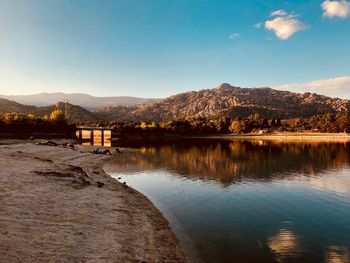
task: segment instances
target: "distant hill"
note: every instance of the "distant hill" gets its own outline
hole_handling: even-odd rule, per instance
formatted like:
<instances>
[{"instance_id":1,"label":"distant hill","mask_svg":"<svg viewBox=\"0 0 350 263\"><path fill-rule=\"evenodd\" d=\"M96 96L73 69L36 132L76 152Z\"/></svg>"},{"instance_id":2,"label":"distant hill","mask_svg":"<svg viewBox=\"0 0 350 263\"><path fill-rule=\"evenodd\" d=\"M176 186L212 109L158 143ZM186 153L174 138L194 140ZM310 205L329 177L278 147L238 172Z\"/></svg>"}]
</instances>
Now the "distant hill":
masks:
<instances>
[{"instance_id":1,"label":"distant hill","mask_svg":"<svg viewBox=\"0 0 350 263\"><path fill-rule=\"evenodd\" d=\"M91 111L96 110L100 108L114 106L112 107L123 106L132 106L139 105L145 103L155 102L157 99L152 99L133 97L120 96L118 97L97 97L86 94L74 93L70 94L62 93L39 93L41 94L27 95L0 95L0 97L23 104L42 107L43 106L53 105L59 101L68 102L74 105L79 105Z\"/></svg>"},{"instance_id":2,"label":"distant hill","mask_svg":"<svg viewBox=\"0 0 350 263\"><path fill-rule=\"evenodd\" d=\"M66 113L66 118L67 118L69 122L73 123L84 122L95 122L99 120L99 118L92 112L91 112L80 106L64 102L59 102L52 108L60 110Z\"/></svg>"},{"instance_id":3,"label":"distant hill","mask_svg":"<svg viewBox=\"0 0 350 263\"><path fill-rule=\"evenodd\" d=\"M82 107L68 103L63 102L59 102L54 105L42 107L24 105L5 99L0 98L0 114L8 113L11 112L15 112L25 114L34 114L35 116L42 117L49 114L54 110L58 109L66 112L67 117L70 123L83 122L98 121L99 119L91 112Z\"/></svg>"},{"instance_id":4,"label":"distant hill","mask_svg":"<svg viewBox=\"0 0 350 263\"><path fill-rule=\"evenodd\" d=\"M52 106L42 107L38 108L40 107L31 106L20 104L16 102L5 99L0 98L0 114L8 113L10 112L14 112L26 114L33 114L37 116L42 116L48 114L52 111L53 107Z\"/></svg>"},{"instance_id":5,"label":"distant hill","mask_svg":"<svg viewBox=\"0 0 350 263\"><path fill-rule=\"evenodd\" d=\"M275 90L270 88L241 88L232 86L229 84L225 83L216 88L182 93L169 97L154 103L146 104L140 106L136 108L129 108L121 107L115 108L111 107L99 110L107 116L113 117L120 116L124 118L143 120L166 120L174 118L201 117L205 117L210 118L222 116L228 116L232 118L239 117L245 117L254 113L260 113L267 117L289 118L298 117L309 117L316 114L333 113L350 110L350 101L337 98L332 98L312 93L303 93L303 94L286 91Z\"/></svg>"},{"instance_id":6,"label":"distant hill","mask_svg":"<svg viewBox=\"0 0 350 263\"><path fill-rule=\"evenodd\" d=\"M113 106L103 107L93 112L89 111L84 107L65 102L53 103L55 105L42 107L30 106L23 105L6 99L0 99L0 114L8 112L30 113L40 116L48 114L55 109L60 109L66 112L70 122L92 122L102 120L153 120L158 121L176 118L201 117L212 118L227 116L232 118L241 117L245 117L255 113L259 113L269 118L293 118L298 117L307 118L315 114L335 113L343 111L350 112L350 101L337 98L332 98L312 93L295 93L287 91L276 90L269 88L238 88L225 83L216 88L178 94L158 101L153 101L139 105L119 106ZM123 103L124 105L129 103L127 99Z\"/></svg>"}]
</instances>

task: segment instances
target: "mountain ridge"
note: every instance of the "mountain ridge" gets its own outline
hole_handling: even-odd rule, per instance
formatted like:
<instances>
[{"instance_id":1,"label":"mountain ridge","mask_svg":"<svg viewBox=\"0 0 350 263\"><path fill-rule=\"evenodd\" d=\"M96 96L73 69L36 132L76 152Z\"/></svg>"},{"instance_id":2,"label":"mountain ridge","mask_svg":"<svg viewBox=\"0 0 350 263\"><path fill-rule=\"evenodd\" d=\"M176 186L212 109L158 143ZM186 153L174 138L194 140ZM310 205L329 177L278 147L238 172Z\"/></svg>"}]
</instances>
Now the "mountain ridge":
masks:
<instances>
[{"instance_id":1,"label":"mountain ridge","mask_svg":"<svg viewBox=\"0 0 350 263\"><path fill-rule=\"evenodd\" d=\"M103 107L116 106L133 106L156 101L158 99L150 98L144 98L129 96L114 96L98 97L83 93L72 93L54 92L52 93L45 92L41 93L28 95L0 95L0 98L4 98L19 103L27 105L35 106L39 107L52 105L60 101L64 102L68 102L75 105L79 105L91 111L94 111L98 109Z\"/></svg>"},{"instance_id":2,"label":"mountain ridge","mask_svg":"<svg viewBox=\"0 0 350 263\"><path fill-rule=\"evenodd\" d=\"M197 91L193 91L177 94L150 104L144 104L130 111L128 117L126 113L125 117L141 120L168 120L174 118L202 117L211 118L226 116L233 118L240 117L246 117L251 114L260 113L268 117L282 118L305 117L309 117L313 115L328 113L333 113L350 110L350 101L307 92L303 93L295 93L288 91L282 91L269 88L243 88L232 86L226 82L213 89L205 89ZM116 115L118 109L115 108L99 109L107 114Z\"/></svg>"},{"instance_id":3,"label":"mountain ridge","mask_svg":"<svg viewBox=\"0 0 350 263\"><path fill-rule=\"evenodd\" d=\"M67 102L62 102L56 103L50 106L39 107L24 105L4 99L0 99L0 114L10 111L16 111L20 113L43 114L47 114L54 109L60 109L65 111L69 117L70 122L74 122L119 121L160 121L178 118L182 119L195 117L198 118L203 117L211 119L225 116L233 119L238 117L243 118L255 113L259 113L268 118L307 118L319 114L343 112L350 112L350 101L345 99L333 98L309 92L301 93L295 93L288 91L281 91L266 87L258 88L243 88L232 86L228 83L224 83L213 89L206 89L181 93L159 100L147 102L138 105L101 107L92 112L83 107Z\"/></svg>"},{"instance_id":4,"label":"mountain ridge","mask_svg":"<svg viewBox=\"0 0 350 263\"><path fill-rule=\"evenodd\" d=\"M33 106L20 104L16 102L1 98L0 99L0 114L10 113L14 112L24 114L32 114L38 117L42 117L46 115L49 115L52 111L56 110L60 110L65 112L67 118L70 123L81 122L97 121L100 119L93 113L80 106L64 102L57 102L56 104L48 106L40 107Z\"/></svg>"}]
</instances>

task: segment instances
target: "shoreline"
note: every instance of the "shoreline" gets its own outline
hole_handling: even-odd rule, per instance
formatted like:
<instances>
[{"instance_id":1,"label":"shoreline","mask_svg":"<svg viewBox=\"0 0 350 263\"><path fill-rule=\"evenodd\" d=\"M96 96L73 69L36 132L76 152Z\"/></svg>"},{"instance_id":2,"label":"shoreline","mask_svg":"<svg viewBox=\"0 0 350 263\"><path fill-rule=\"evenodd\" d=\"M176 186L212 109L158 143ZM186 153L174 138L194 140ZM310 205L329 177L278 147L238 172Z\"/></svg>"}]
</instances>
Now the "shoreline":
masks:
<instances>
[{"instance_id":1,"label":"shoreline","mask_svg":"<svg viewBox=\"0 0 350 263\"><path fill-rule=\"evenodd\" d=\"M104 155L97 155L84 151L84 146L74 150L62 147L44 146L26 143L8 145L1 142L0 147L0 164L2 168L0 172L0 245L1 261L10 262L87 262L188 262L168 222L158 209L153 205L149 199L137 191L120 183L103 171L103 164L112 158Z\"/></svg>"},{"instance_id":2,"label":"shoreline","mask_svg":"<svg viewBox=\"0 0 350 263\"><path fill-rule=\"evenodd\" d=\"M287 133L283 133L261 134L237 134L239 135L231 134L218 135L208 136L196 136L188 137L186 138L208 139L225 139L234 140L238 139L243 140L276 140L276 141L280 140L301 141L307 142L308 141L316 141L345 142L350 141L350 135L345 133L300 133L291 132Z\"/></svg>"},{"instance_id":3,"label":"shoreline","mask_svg":"<svg viewBox=\"0 0 350 263\"><path fill-rule=\"evenodd\" d=\"M153 200L142 193L135 188L129 185L130 188L139 193L150 201L155 207L169 223L170 227L172 231L175 235L178 241L188 263L201 263L203 262L200 258L196 250L195 250L193 242L189 236L185 231L182 226L176 218L166 206L161 201L157 200ZM116 175L112 175L115 173L108 162L104 167L107 174L116 180L120 181Z\"/></svg>"},{"instance_id":4,"label":"shoreline","mask_svg":"<svg viewBox=\"0 0 350 263\"><path fill-rule=\"evenodd\" d=\"M260 134L256 133L238 134L215 134L193 135L187 135L165 136L150 136L146 137L140 136L118 137L112 138L112 142L118 142L123 137L123 144L116 144L117 147L127 147L128 144L134 145L135 143L146 142L159 142L180 140L197 139L241 139L246 140L244 139L275 140L301 140L305 141L310 140L324 140L335 141L339 140L346 141L350 141L350 134L346 133L330 133L308 132L276 132L272 133L266 133Z\"/></svg>"}]
</instances>

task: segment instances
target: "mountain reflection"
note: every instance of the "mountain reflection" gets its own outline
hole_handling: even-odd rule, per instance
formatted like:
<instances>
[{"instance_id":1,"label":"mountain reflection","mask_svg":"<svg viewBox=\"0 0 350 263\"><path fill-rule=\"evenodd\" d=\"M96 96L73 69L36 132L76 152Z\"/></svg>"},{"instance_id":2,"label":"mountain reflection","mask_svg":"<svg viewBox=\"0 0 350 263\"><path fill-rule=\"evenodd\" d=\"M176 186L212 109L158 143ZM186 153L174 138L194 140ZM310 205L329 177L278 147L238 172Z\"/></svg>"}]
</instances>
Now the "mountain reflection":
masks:
<instances>
[{"instance_id":1,"label":"mountain reflection","mask_svg":"<svg viewBox=\"0 0 350 263\"><path fill-rule=\"evenodd\" d=\"M346 143L337 143L313 142L309 143L297 142L283 142L252 140L248 141L232 140L234 141L226 140L219 141L213 140L195 140L191 141L180 141L159 145L148 145L140 147L138 151L132 152L126 152L118 156L114 161L113 172L154 170L165 169L181 176L187 177L191 179L209 180L213 180L227 186L238 181L251 179L258 180L268 180L292 176L296 173L308 176L313 176L325 170L336 170L348 166L350 159L350 144Z\"/></svg>"}]
</instances>

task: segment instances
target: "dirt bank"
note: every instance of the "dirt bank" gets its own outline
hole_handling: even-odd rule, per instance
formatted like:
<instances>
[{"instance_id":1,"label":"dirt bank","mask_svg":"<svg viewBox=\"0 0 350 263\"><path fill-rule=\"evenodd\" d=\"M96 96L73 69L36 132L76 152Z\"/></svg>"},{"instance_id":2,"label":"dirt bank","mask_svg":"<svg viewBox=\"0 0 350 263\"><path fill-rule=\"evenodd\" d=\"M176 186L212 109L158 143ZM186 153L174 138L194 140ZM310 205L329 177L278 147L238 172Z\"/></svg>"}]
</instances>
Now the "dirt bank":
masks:
<instances>
[{"instance_id":1,"label":"dirt bank","mask_svg":"<svg viewBox=\"0 0 350 263\"><path fill-rule=\"evenodd\" d=\"M0 262L185 262L183 254L174 235L163 217L145 197L128 187L117 182L104 173L101 164L110 157L59 147L28 144L16 144L14 145L0 145Z\"/></svg>"}]
</instances>

